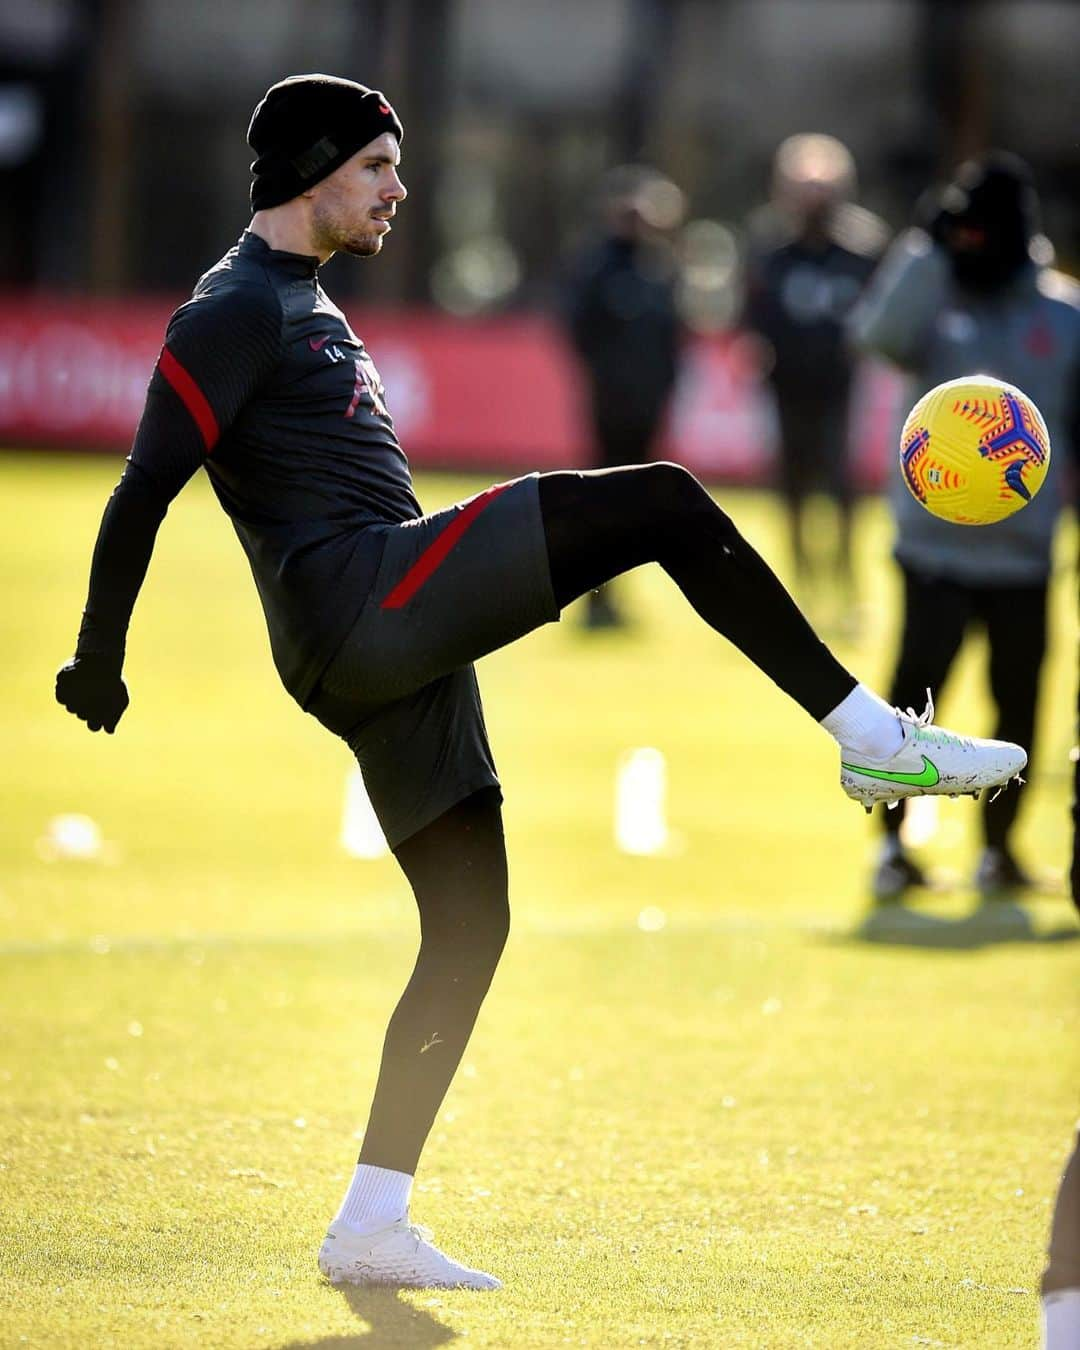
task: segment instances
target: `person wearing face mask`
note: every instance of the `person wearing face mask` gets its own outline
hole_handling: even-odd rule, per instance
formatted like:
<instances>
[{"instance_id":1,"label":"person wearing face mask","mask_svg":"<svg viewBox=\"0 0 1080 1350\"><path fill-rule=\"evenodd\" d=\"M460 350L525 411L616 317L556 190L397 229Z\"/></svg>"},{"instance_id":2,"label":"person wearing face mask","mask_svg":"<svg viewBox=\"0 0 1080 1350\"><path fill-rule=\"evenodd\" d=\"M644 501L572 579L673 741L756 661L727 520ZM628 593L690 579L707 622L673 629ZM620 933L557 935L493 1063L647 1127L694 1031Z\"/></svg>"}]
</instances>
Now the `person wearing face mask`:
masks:
<instances>
[{"instance_id":1,"label":"person wearing face mask","mask_svg":"<svg viewBox=\"0 0 1080 1350\"><path fill-rule=\"evenodd\" d=\"M1080 292L1074 283L1048 268L1052 248L1040 231L1039 204L1029 167L1015 155L995 150L962 164L945 188L927 194L919 206L920 225L899 236L850 320L857 344L896 363L911 377L905 407L939 383L980 371L1018 386L1041 408L1056 452L1040 494L1023 510L998 523L974 529L935 519L910 496L897 473L890 478L890 498L896 526L895 554L903 576L905 618L890 700L902 707L920 705L927 689L940 690L967 633L980 626L988 636L990 689L997 708L998 733L1031 745L1037 720L1037 696L1046 643L1046 609L1053 532L1061 504L1062 468L1076 444L1080 359ZM984 847L974 879L983 898L1012 894L1031 883L1012 847L1012 835L1022 795L1014 793L983 802ZM900 843L903 806L882 816L885 837L872 879L877 900L891 903L925 881L922 870Z\"/></svg>"}]
</instances>

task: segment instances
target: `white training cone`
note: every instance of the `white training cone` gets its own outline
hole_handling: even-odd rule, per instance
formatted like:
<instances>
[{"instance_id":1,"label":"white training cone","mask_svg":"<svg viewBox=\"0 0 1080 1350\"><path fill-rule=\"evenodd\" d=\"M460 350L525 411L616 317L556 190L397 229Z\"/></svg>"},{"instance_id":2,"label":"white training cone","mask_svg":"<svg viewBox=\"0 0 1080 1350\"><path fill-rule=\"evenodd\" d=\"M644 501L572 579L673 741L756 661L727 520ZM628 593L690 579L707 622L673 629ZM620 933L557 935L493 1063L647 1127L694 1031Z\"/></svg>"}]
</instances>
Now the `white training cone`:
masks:
<instances>
[{"instance_id":1,"label":"white training cone","mask_svg":"<svg viewBox=\"0 0 1080 1350\"><path fill-rule=\"evenodd\" d=\"M669 831L666 818L667 770L665 757L659 749L645 747L629 750L620 756L616 770L614 831L616 845L621 851L635 855L652 855L662 852L669 844Z\"/></svg>"},{"instance_id":2,"label":"white training cone","mask_svg":"<svg viewBox=\"0 0 1080 1350\"><path fill-rule=\"evenodd\" d=\"M359 767L353 767L347 775L341 834L341 846L350 857L364 859L376 859L385 855L389 849L382 830L368 796Z\"/></svg>"},{"instance_id":3,"label":"white training cone","mask_svg":"<svg viewBox=\"0 0 1080 1350\"><path fill-rule=\"evenodd\" d=\"M37 843L39 856L48 861L72 860L87 861L101 861L104 853L104 842L100 826L86 814L68 813L53 817L48 822L45 835Z\"/></svg>"}]
</instances>

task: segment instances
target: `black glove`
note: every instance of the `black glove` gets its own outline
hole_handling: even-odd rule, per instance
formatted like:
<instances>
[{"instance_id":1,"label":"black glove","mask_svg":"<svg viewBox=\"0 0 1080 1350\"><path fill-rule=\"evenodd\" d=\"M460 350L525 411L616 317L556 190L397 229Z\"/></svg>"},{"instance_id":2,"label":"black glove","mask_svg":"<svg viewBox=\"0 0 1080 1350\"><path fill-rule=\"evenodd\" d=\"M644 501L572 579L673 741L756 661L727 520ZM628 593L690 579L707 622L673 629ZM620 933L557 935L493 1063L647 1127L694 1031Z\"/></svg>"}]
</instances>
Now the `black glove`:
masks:
<instances>
[{"instance_id":1,"label":"black glove","mask_svg":"<svg viewBox=\"0 0 1080 1350\"><path fill-rule=\"evenodd\" d=\"M75 656L57 671L55 690L57 701L77 717L86 722L90 730L95 732L103 728L108 733L113 733L129 702L127 687L121 676L121 664L113 655L89 652Z\"/></svg>"}]
</instances>

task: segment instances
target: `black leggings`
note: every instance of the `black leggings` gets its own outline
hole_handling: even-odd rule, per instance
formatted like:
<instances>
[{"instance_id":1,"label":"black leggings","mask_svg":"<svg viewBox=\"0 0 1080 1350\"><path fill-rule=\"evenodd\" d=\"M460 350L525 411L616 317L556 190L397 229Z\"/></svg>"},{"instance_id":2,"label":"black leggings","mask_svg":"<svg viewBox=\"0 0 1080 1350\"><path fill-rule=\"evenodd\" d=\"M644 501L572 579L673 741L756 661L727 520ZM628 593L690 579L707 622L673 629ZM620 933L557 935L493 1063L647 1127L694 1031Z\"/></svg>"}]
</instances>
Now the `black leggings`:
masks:
<instances>
[{"instance_id":1,"label":"black leggings","mask_svg":"<svg viewBox=\"0 0 1080 1350\"><path fill-rule=\"evenodd\" d=\"M663 463L604 471L548 474L540 478L540 499L554 590L560 607L632 567L655 560L672 577L701 618L729 639L818 721L844 699L856 682L818 639L776 577L692 475L676 465ZM506 861L498 791L488 790L471 796L397 847L395 854L413 889L420 914L421 944L416 966L388 1027L375 1097L359 1161L411 1174L469 1037L506 940L509 926Z\"/></svg>"},{"instance_id":2,"label":"black leggings","mask_svg":"<svg viewBox=\"0 0 1080 1350\"><path fill-rule=\"evenodd\" d=\"M779 580L692 474L677 464L657 463L591 472L555 472L539 477L540 499L555 595L560 607L627 570L654 561L668 573L703 620L728 639L817 721L835 708L855 686L855 680L819 640Z\"/></svg>"},{"instance_id":3,"label":"black leggings","mask_svg":"<svg viewBox=\"0 0 1080 1350\"><path fill-rule=\"evenodd\" d=\"M507 872L499 790L485 789L462 801L399 846L394 852L412 887L420 914L421 944L415 968L388 1026L375 1096L358 1161L411 1174L465 1048L507 938L509 927Z\"/></svg>"}]
</instances>

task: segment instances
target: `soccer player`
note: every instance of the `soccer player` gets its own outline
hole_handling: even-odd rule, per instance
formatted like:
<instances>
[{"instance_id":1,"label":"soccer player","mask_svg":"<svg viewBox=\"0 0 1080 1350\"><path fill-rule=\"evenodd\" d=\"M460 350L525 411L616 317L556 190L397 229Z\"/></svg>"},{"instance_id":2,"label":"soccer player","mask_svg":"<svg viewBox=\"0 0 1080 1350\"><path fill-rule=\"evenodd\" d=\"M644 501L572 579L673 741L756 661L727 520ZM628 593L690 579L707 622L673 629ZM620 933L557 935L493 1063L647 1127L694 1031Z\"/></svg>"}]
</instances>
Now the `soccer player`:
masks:
<instances>
[{"instance_id":1,"label":"soccer player","mask_svg":"<svg viewBox=\"0 0 1080 1350\"><path fill-rule=\"evenodd\" d=\"M131 453L101 522L76 654L57 674L56 697L92 729L113 732L129 701L122 671L127 626L168 503L203 466L249 557L280 678L299 704L351 745L391 848L414 890L422 928L418 961L388 1027L376 1091L355 1174L319 1252L319 1267L334 1282L496 1289L500 1281L446 1257L408 1217L409 1191L422 1148L468 1039L507 936L509 903L499 789L471 661L552 620L569 602L631 567L659 561L706 623L734 643L840 743L842 787L863 804L927 792L972 792L1007 780L1027 762L1019 746L957 737L891 708L849 674L820 642L776 577L691 474L672 464L527 476L430 516L421 512L376 369L362 344L319 283L317 267L339 249L362 257L378 254L406 191L399 174L402 125L383 94L347 80L311 74L273 85L253 114L247 137L254 152L251 225L171 318Z\"/></svg>"}]
</instances>

